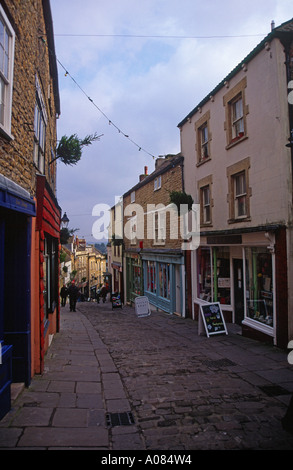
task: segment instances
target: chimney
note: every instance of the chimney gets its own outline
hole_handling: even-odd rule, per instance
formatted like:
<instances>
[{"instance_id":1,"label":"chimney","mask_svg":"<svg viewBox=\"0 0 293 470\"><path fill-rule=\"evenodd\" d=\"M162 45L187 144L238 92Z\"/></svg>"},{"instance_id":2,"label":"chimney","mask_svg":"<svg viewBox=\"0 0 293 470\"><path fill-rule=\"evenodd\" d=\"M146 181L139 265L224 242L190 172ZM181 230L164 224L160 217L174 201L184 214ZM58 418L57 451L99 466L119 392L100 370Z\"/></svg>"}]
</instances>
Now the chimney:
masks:
<instances>
[{"instance_id":1,"label":"chimney","mask_svg":"<svg viewBox=\"0 0 293 470\"><path fill-rule=\"evenodd\" d=\"M275 24L274 20L272 20L271 25L271 30L272 32L275 28Z\"/></svg>"},{"instance_id":2,"label":"chimney","mask_svg":"<svg viewBox=\"0 0 293 470\"><path fill-rule=\"evenodd\" d=\"M148 177L148 168L146 165L144 168L144 174L141 174L139 177L139 182L141 182L147 175Z\"/></svg>"}]
</instances>

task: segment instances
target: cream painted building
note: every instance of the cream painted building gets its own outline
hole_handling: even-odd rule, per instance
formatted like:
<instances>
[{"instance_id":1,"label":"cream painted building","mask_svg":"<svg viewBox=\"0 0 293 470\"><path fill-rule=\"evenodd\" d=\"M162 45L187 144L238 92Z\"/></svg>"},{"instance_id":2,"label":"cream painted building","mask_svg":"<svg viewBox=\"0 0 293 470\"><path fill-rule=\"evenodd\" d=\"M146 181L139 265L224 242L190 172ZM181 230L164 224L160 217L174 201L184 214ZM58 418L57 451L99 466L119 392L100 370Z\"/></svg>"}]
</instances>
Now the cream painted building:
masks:
<instances>
[{"instance_id":1,"label":"cream painted building","mask_svg":"<svg viewBox=\"0 0 293 470\"><path fill-rule=\"evenodd\" d=\"M292 147L288 146L290 133L293 128L292 107L288 99L288 84L293 78L293 19L273 29L262 42L189 113L179 124L181 143L181 152L184 157L184 169L185 189L201 207L200 220L201 240L199 249L190 252L193 318L197 318L200 304L219 300L226 319L242 326L243 334L268 340L281 347L286 347L288 340L293 338L293 250L292 217Z\"/></svg>"}]
</instances>

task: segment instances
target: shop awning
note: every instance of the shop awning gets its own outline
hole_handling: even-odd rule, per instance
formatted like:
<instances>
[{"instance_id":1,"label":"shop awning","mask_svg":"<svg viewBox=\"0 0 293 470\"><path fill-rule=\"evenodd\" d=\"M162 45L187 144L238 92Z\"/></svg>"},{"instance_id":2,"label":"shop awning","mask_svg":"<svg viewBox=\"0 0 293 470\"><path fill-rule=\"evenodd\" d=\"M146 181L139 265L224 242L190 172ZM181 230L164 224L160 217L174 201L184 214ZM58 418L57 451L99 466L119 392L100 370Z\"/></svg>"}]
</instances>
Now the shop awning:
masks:
<instances>
[{"instance_id":1,"label":"shop awning","mask_svg":"<svg viewBox=\"0 0 293 470\"><path fill-rule=\"evenodd\" d=\"M35 216L36 212L35 203L29 192L11 180L0 174L0 206L5 208L23 213L31 216Z\"/></svg>"}]
</instances>

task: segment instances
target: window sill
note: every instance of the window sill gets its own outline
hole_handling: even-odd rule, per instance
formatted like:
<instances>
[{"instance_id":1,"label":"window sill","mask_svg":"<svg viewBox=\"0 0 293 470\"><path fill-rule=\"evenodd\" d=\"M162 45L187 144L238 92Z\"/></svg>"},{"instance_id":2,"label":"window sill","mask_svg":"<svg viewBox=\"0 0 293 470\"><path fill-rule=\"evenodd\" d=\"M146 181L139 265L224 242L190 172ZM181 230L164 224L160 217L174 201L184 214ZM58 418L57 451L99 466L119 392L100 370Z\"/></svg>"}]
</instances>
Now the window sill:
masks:
<instances>
[{"instance_id":1,"label":"window sill","mask_svg":"<svg viewBox=\"0 0 293 470\"><path fill-rule=\"evenodd\" d=\"M10 142L10 141L14 140L14 137L9 133L0 125L0 135L6 139Z\"/></svg>"},{"instance_id":2,"label":"window sill","mask_svg":"<svg viewBox=\"0 0 293 470\"><path fill-rule=\"evenodd\" d=\"M270 336L274 336L274 328L273 326L269 326L265 324L247 317L242 321L242 324L247 326L251 328L259 331L265 334Z\"/></svg>"},{"instance_id":3,"label":"window sill","mask_svg":"<svg viewBox=\"0 0 293 470\"><path fill-rule=\"evenodd\" d=\"M249 138L248 137L247 135L243 135L245 136L238 137L234 139L226 146L226 150L228 150L241 142L242 142Z\"/></svg>"},{"instance_id":4,"label":"window sill","mask_svg":"<svg viewBox=\"0 0 293 470\"><path fill-rule=\"evenodd\" d=\"M211 157L206 157L208 158L203 159L198 162L197 162L196 166L198 167L204 164L209 161L211 161Z\"/></svg>"},{"instance_id":5,"label":"window sill","mask_svg":"<svg viewBox=\"0 0 293 470\"><path fill-rule=\"evenodd\" d=\"M249 222L251 221L251 217L249 216L245 216L247 217L236 218L230 219L228 220L228 224L233 224L245 222Z\"/></svg>"}]
</instances>

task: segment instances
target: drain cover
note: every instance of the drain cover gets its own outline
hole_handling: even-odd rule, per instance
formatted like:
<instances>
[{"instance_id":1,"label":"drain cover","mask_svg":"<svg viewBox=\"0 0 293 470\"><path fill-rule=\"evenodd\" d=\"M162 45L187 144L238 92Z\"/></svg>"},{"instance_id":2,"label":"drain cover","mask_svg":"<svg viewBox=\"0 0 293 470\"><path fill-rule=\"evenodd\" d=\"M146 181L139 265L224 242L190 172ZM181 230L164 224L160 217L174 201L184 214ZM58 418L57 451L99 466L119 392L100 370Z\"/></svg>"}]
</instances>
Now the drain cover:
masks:
<instances>
[{"instance_id":1,"label":"drain cover","mask_svg":"<svg viewBox=\"0 0 293 470\"><path fill-rule=\"evenodd\" d=\"M106 418L107 426L111 427L118 426L125 426L134 424L134 418L131 412L123 412L121 413L108 413L106 414Z\"/></svg>"},{"instance_id":2,"label":"drain cover","mask_svg":"<svg viewBox=\"0 0 293 470\"><path fill-rule=\"evenodd\" d=\"M264 386L259 386L259 387L263 392L269 396L273 396L286 395L291 393L291 392L278 385L268 385Z\"/></svg>"},{"instance_id":3,"label":"drain cover","mask_svg":"<svg viewBox=\"0 0 293 470\"><path fill-rule=\"evenodd\" d=\"M236 366L236 364L230 360L225 358L217 360L204 360L203 363L205 365L208 367L218 368L222 367L231 366Z\"/></svg>"}]
</instances>

